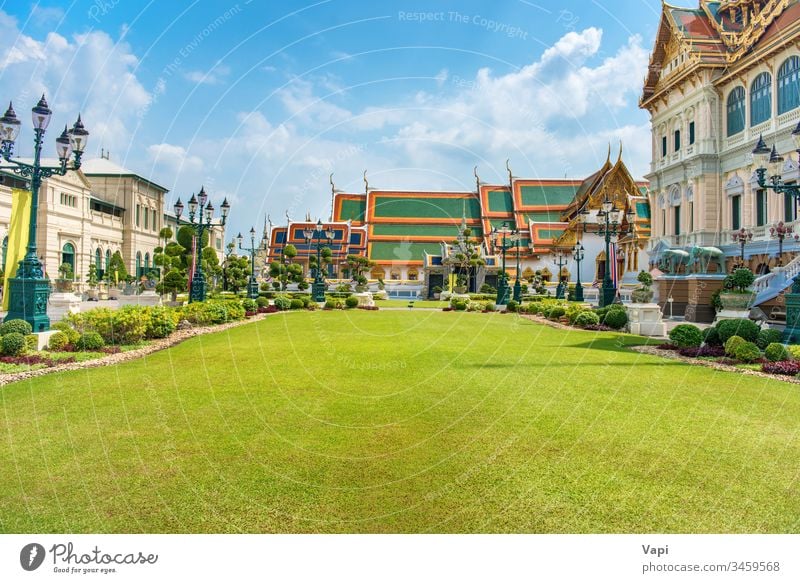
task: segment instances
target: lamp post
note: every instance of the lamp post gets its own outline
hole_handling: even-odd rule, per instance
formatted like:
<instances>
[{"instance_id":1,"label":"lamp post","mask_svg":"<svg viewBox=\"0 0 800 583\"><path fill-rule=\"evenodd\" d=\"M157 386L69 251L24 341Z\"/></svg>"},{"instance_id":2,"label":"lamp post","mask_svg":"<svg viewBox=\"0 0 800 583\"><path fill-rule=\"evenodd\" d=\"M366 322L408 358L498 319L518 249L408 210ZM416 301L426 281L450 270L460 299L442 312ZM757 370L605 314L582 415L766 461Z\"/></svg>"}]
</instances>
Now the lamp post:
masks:
<instances>
[{"instance_id":1,"label":"lamp post","mask_svg":"<svg viewBox=\"0 0 800 583\"><path fill-rule=\"evenodd\" d=\"M202 186L196 198L194 192L188 202L189 210L189 224L195 227L197 232L197 242L195 252L195 267L192 278L189 302L205 301L206 297L206 282L202 264L202 244L203 232L211 229L214 208ZM221 212L221 225L225 225L230 208L229 204L225 198L220 208ZM173 208L179 223L184 206L179 197Z\"/></svg>"},{"instance_id":2,"label":"lamp post","mask_svg":"<svg viewBox=\"0 0 800 583\"><path fill-rule=\"evenodd\" d=\"M611 262L617 259L611 257L610 250L611 237L625 235L632 232L635 214L631 208L625 215L627 224L624 229L621 223L623 212L614 208L613 201L605 197L600 209L596 215L598 219L596 233L604 236L606 260L604 266L604 276L599 299L600 308L612 304L615 300L617 291L611 276ZM588 223L589 211L585 210L580 212L580 219L583 225L583 231L588 232Z\"/></svg>"},{"instance_id":3,"label":"lamp post","mask_svg":"<svg viewBox=\"0 0 800 583\"><path fill-rule=\"evenodd\" d=\"M797 242L800 237L799 235L793 233L793 228L781 221L774 227L769 228L771 237L778 239L779 246L778 261L778 266L782 266L783 241L787 238L792 239Z\"/></svg>"},{"instance_id":4,"label":"lamp post","mask_svg":"<svg viewBox=\"0 0 800 583\"><path fill-rule=\"evenodd\" d=\"M519 244L522 238L520 233L516 230L510 237L516 249L516 274L515 283L513 287L513 300L519 303L522 299L522 295L520 277L520 271L521 267L520 262L520 246Z\"/></svg>"},{"instance_id":5,"label":"lamp post","mask_svg":"<svg viewBox=\"0 0 800 583\"><path fill-rule=\"evenodd\" d=\"M504 221L500 229L494 228L491 234L495 247L500 247L502 251L502 270L499 277L496 299L496 305L500 305L504 306L508 304L510 293L507 279L506 268L506 251L512 247L512 243L509 238L514 233L509 227L507 222Z\"/></svg>"},{"instance_id":6,"label":"lamp post","mask_svg":"<svg viewBox=\"0 0 800 583\"><path fill-rule=\"evenodd\" d=\"M584 301L583 289L581 281L580 268L581 262L583 261L585 254L585 250L581 243L577 243L573 249L573 257L576 263L577 269L577 278L575 290L575 301L580 302Z\"/></svg>"},{"instance_id":7,"label":"lamp post","mask_svg":"<svg viewBox=\"0 0 800 583\"><path fill-rule=\"evenodd\" d=\"M732 240L739 243L740 247L740 263L743 268L745 264L745 254L744 252L746 244L752 241L753 237L753 233L745 228L741 228L740 230L732 234Z\"/></svg>"},{"instance_id":8,"label":"lamp post","mask_svg":"<svg viewBox=\"0 0 800 583\"><path fill-rule=\"evenodd\" d=\"M249 299L256 299L259 294L258 285L255 273L255 254L259 249L255 244L255 229L251 228L250 232L251 240L251 246L248 248L243 247L243 237L241 233L238 234L237 239L238 247L240 250L249 252L251 260L251 272L248 283L247 294Z\"/></svg>"},{"instance_id":9,"label":"lamp post","mask_svg":"<svg viewBox=\"0 0 800 583\"><path fill-rule=\"evenodd\" d=\"M567 257L560 251L558 251L552 263L558 267L557 278L558 276L558 282L556 290L556 299L564 299L565 295L565 287L564 282L562 278L562 271L563 267L567 265L568 261Z\"/></svg>"},{"instance_id":10,"label":"lamp post","mask_svg":"<svg viewBox=\"0 0 800 583\"><path fill-rule=\"evenodd\" d=\"M778 155L775 145L770 149L761 135L752 153L757 166L756 170L758 186L763 189L770 189L777 193L787 194L795 198L800 198L800 184L786 184L781 175L784 158ZM798 158L800 162L800 121L791 134L798 154ZM769 180L766 175L768 165L770 174Z\"/></svg>"},{"instance_id":11,"label":"lamp post","mask_svg":"<svg viewBox=\"0 0 800 583\"><path fill-rule=\"evenodd\" d=\"M329 228L325 230L321 221L319 219L315 229L304 229L304 235L310 249L313 242L316 247L316 269L314 279L312 286L312 300L319 303L325 302L325 287L324 278L322 273L321 252L324 242L330 243L335 238L335 232Z\"/></svg>"},{"instance_id":12,"label":"lamp post","mask_svg":"<svg viewBox=\"0 0 800 583\"><path fill-rule=\"evenodd\" d=\"M19 263L15 276L9 279L9 311L5 320L22 319L30 323L35 332L48 331L50 322L47 312L47 305L50 293L49 280L45 279L42 264L37 253L36 237L37 233L38 196L42 180L55 175L62 176L71 170L79 170L89 134L83 125L80 115L70 131L66 128L56 140L56 149L59 161L58 166L42 166L41 155L44 136L52 115L44 95L32 110L34 137L34 155L32 165L13 158L15 145L21 126L11 103L0 121L0 158L9 164L0 168L11 170L16 174L31 181L31 204L26 256ZM72 164L67 164L72 155Z\"/></svg>"}]
</instances>

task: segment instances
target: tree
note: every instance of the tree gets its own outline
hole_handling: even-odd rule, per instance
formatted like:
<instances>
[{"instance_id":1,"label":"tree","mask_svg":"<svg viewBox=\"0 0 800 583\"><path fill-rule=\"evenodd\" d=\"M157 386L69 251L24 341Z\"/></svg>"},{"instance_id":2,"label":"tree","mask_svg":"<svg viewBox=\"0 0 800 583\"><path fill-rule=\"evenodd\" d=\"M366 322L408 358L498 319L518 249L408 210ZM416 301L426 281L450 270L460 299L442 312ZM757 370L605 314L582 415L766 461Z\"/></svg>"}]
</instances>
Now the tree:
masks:
<instances>
[{"instance_id":1,"label":"tree","mask_svg":"<svg viewBox=\"0 0 800 583\"><path fill-rule=\"evenodd\" d=\"M112 256L109 263L108 272L109 281L116 283L127 280L128 274L121 252L117 250Z\"/></svg>"},{"instance_id":2,"label":"tree","mask_svg":"<svg viewBox=\"0 0 800 583\"><path fill-rule=\"evenodd\" d=\"M288 244L283 250L282 255L286 261L282 264L278 261L271 262L269 269L270 276L274 278L280 282L280 289L285 290L289 282L298 283L304 280L303 270L301 265L293 263L293 259L297 256L297 250L294 245Z\"/></svg>"},{"instance_id":3,"label":"tree","mask_svg":"<svg viewBox=\"0 0 800 583\"><path fill-rule=\"evenodd\" d=\"M346 256L346 261L348 269L352 276L352 280L356 282L359 285L366 285L368 280L364 274L375 264L366 257L352 254Z\"/></svg>"},{"instance_id":4,"label":"tree","mask_svg":"<svg viewBox=\"0 0 800 583\"><path fill-rule=\"evenodd\" d=\"M176 301L177 293L187 291L187 279L184 273L178 269L172 269L167 272L161 282L157 284L156 291L160 294L171 293L172 301Z\"/></svg>"},{"instance_id":5,"label":"tree","mask_svg":"<svg viewBox=\"0 0 800 583\"><path fill-rule=\"evenodd\" d=\"M228 289L235 292L239 291L247 286L250 274L250 261L248 257L244 256L231 255L227 260L226 275Z\"/></svg>"},{"instance_id":6,"label":"tree","mask_svg":"<svg viewBox=\"0 0 800 583\"><path fill-rule=\"evenodd\" d=\"M323 247L320 251L320 255L322 266L322 270L323 276L327 271L326 267L332 262L332 250L328 247ZM317 259L316 254L311 254L309 257L309 268L315 270L316 270L317 266Z\"/></svg>"},{"instance_id":7,"label":"tree","mask_svg":"<svg viewBox=\"0 0 800 583\"><path fill-rule=\"evenodd\" d=\"M459 235L457 240L451 248L452 252L448 257L444 259L443 263L452 267L457 273L457 281L459 286L469 286L469 274L471 269L485 264L485 260L481 257L477 242L471 237L472 233L471 229L462 224L459 230Z\"/></svg>"}]
</instances>

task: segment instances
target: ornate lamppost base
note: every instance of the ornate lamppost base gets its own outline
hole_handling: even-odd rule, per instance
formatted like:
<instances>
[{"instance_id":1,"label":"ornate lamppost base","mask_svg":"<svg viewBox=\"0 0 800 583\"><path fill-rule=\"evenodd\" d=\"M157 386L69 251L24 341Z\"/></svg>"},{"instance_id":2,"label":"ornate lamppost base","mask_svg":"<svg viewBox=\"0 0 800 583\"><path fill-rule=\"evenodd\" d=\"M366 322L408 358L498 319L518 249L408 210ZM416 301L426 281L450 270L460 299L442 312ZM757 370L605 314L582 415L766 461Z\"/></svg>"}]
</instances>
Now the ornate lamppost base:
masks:
<instances>
[{"instance_id":1,"label":"ornate lamppost base","mask_svg":"<svg viewBox=\"0 0 800 583\"><path fill-rule=\"evenodd\" d=\"M604 307L613 304L616 298L616 293L617 291L613 284L608 285L604 284L601 288L599 301L600 307Z\"/></svg>"},{"instance_id":2,"label":"ornate lamppost base","mask_svg":"<svg viewBox=\"0 0 800 583\"><path fill-rule=\"evenodd\" d=\"M258 283L254 277L250 277L248 284L248 289L247 294L249 299L255 299L259 297L259 287Z\"/></svg>"},{"instance_id":3,"label":"ornate lamppost base","mask_svg":"<svg viewBox=\"0 0 800 583\"><path fill-rule=\"evenodd\" d=\"M513 287L513 297L514 301L520 303L522 299L521 284L519 280L517 279Z\"/></svg>"},{"instance_id":4,"label":"ornate lamppost base","mask_svg":"<svg viewBox=\"0 0 800 583\"><path fill-rule=\"evenodd\" d=\"M312 298L314 302L320 303L325 302L325 292L326 286L323 281L315 281L312 285Z\"/></svg>"},{"instance_id":5,"label":"ornate lamppost base","mask_svg":"<svg viewBox=\"0 0 800 583\"><path fill-rule=\"evenodd\" d=\"M498 286L496 300L496 305L507 305L509 300L510 290L507 282L504 277L500 279Z\"/></svg>"},{"instance_id":6,"label":"ornate lamppost base","mask_svg":"<svg viewBox=\"0 0 800 583\"><path fill-rule=\"evenodd\" d=\"M50 293L50 281L42 278L16 278L9 278L9 288L10 298L9 310L4 320L21 319L26 321L32 326L33 332L43 332L50 329L50 320L47 314L47 306Z\"/></svg>"},{"instance_id":7,"label":"ornate lamppost base","mask_svg":"<svg viewBox=\"0 0 800 583\"><path fill-rule=\"evenodd\" d=\"M556 299L564 299L565 296L564 291L564 285L563 281L558 283L556 290Z\"/></svg>"},{"instance_id":8,"label":"ornate lamppost base","mask_svg":"<svg viewBox=\"0 0 800 583\"><path fill-rule=\"evenodd\" d=\"M577 282L575 288L575 301L579 302L583 302L584 300L583 287L580 282Z\"/></svg>"},{"instance_id":9,"label":"ornate lamppost base","mask_svg":"<svg viewBox=\"0 0 800 583\"><path fill-rule=\"evenodd\" d=\"M195 273L192 282L190 298L190 303L195 302L203 302L206 298L206 282L203 274Z\"/></svg>"}]
</instances>

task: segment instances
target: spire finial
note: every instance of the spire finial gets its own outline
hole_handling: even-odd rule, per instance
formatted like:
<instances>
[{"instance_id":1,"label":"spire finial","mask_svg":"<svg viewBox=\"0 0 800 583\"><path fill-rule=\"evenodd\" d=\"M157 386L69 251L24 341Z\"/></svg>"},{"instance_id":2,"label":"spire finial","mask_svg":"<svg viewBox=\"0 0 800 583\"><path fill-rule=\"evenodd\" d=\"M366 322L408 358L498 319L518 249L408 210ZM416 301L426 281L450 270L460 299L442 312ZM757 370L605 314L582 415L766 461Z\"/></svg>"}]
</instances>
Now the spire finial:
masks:
<instances>
[{"instance_id":1,"label":"spire finial","mask_svg":"<svg viewBox=\"0 0 800 583\"><path fill-rule=\"evenodd\" d=\"M606 163L610 163L611 147L610 141L609 140L608 146L607 159Z\"/></svg>"},{"instance_id":2,"label":"spire finial","mask_svg":"<svg viewBox=\"0 0 800 583\"><path fill-rule=\"evenodd\" d=\"M620 163L622 158L623 152L623 143L621 139L620 138L619 145L619 153L617 163Z\"/></svg>"},{"instance_id":3,"label":"spire finial","mask_svg":"<svg viewBox=\"0 0 800 583\"><path fill-rule=\"evenodd\" d=\"M363 173L363 180L365 184L365 194L368 194L369 189L369 185L367 177L367 170L365 169Z\"/></svg>"},{"instance_id":4,"label":"spire finial","mask_svg":"<svg viewBox=\"0 0 800 583\"><path fill-rule=\"evenodd\" d=\"M508 173L509 181L509 187L512 191L513 194L513 177L512 172L510 166L510 159L506 159L506 168Z\"/></svg>"}]
</instances>

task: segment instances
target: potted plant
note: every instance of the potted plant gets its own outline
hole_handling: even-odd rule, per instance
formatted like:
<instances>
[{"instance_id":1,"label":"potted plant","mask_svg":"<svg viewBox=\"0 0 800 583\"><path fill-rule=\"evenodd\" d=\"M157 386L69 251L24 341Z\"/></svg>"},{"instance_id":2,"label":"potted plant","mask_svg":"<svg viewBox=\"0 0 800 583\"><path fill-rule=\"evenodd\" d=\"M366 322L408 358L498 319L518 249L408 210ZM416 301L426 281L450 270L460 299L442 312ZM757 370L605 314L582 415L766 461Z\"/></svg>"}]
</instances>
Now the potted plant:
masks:
<instances>
[{"instance_id":1,"label":"potted plant","mask_svg":"<svg viewBox=\"0 0 800 583\"><path fill-rule=\"evenodd\" d=\"M755 297L755 292L750 289L755 280L755 276L751 270L746 268L739 268L726 278L723 285L723 289L719 296L723 310L744 311L748 309Z\"/></svg>"},{"instance_id":2,"label":"potted plant","mask_svg":"<svg viewBox=\"0 0 800 583\"><path fill-rule=\"evenodd\" d=\"M456 279L456 284L454 290L456 294L465 294L467 291L467 277L463 274L459 274Z\"/></svg>"},{"instance_id":3,"label":"potted plant","mask_svg":"<svg viewBox=\"0 0 800 583\"><path fill-rule=\"evenodd\" d=\"M637 281L642 285L631 293L633 303L651 303L654 295L654 293L651 287L653 282L653 278L651 274L645 271L640 271L637 277Z\"/></svg>"},{"instance_id":4,"label":"potted plant","mask_svg":"<svg viewBox=\"0 0 800 583\"><path fill-rule=\"evenodd\" d=\"M73 291L74 275L73 269L70 263L65 262L60 265L58 271L60 277L55 280L56 288L56 292L68 293Z\"/></svg>"},{"instance_id":5,"label":"potted plant","mask_svg":"<svg viewBox=\"0 0 800 583\"><path fill-rule=\"evenodd\" d=\"M441 298L442 288L441 286L435 286L433 289L433 295L434 299L438 300Z\"/></svg>"},{"instance_id":6,"label":"potted plant","mask_svg":"<svg viewBox=\"0 0 800 583\"><path fill-rule=\"evenodd\" d=\"M90 263L88 272L86 278L86 283L88 284L88 288L86 292L86 301L98 301L99 297L97 288L98 280L96 267L94 263Z\"/></svg>"}]
</instances>

